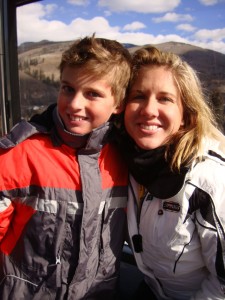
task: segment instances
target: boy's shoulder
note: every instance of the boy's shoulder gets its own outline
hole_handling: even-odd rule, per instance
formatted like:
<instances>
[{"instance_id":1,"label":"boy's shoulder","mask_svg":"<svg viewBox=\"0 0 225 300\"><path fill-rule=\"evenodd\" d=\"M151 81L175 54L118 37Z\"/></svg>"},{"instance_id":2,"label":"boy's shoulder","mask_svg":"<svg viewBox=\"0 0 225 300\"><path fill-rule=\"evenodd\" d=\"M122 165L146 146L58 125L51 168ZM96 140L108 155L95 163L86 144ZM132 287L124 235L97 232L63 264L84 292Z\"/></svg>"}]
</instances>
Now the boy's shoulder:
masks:
<instances>
[{"instance_id":1,"label":"boy's shoulder","mask_svg":"<svg viewBox=\"0 0 225 300\"><path fill-rule=\"evenodd\" d=\"M39 133L45 133L45 135L48 131L45 127L32 123L22 120L13 127L9 133L4 136L0 138L0 148L3 149L9 149L14 147L27 139L32 136Z\"/></svg>"}]
</instances>

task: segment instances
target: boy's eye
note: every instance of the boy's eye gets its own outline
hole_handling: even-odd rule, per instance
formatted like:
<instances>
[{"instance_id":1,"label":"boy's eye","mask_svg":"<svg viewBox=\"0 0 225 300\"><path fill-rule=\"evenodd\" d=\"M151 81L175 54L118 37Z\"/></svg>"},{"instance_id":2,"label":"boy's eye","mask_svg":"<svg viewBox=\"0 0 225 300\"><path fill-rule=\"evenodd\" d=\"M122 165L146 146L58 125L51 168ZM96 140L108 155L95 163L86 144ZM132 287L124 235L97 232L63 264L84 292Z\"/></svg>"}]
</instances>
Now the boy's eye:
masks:
<instances>
[{"instance_id":1,"label":"boy's eye","mask_svg":"<svg viewBox=\"0 0 225 300\"><path fill-rule=\"evenodd\" d=\"M62 91L67 94L69 94L74 93L74 89L71 87L67 85L65 85L61 87Z\"/></svg>"},{"instance_id":2,"label":"boy's eye","mask_svg":"<svg viewBox=\"0 0 225 300\"><path fill-rule=\"evenodd\" d=\"M94 98L100 97L100 94L94 91L89 91L87 94L89 97Z\"/></svg>"}]
</instances>

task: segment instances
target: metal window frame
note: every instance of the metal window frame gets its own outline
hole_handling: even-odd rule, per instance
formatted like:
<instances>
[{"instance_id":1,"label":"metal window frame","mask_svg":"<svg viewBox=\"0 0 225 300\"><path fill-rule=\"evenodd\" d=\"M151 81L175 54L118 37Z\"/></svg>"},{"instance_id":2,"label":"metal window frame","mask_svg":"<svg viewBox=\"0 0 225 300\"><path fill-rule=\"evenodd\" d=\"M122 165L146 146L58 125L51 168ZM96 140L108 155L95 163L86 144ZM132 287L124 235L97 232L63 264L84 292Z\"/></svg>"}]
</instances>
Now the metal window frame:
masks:
<instances>
[{"instance_id":1,"label":"metal window frame","mask_svg":"<svg viewBox=\"0 0 225 300\"><path fill-rule=\"evenodd\" d=\"M19 86L18 59L17 46L18 48L17 39L17 22L16 11L17 7L42 0L0 0L0 101L1 123L1 134L6 134L11 128L14 125L21 120L21 108Z\"/></svg>"}]
</instances>

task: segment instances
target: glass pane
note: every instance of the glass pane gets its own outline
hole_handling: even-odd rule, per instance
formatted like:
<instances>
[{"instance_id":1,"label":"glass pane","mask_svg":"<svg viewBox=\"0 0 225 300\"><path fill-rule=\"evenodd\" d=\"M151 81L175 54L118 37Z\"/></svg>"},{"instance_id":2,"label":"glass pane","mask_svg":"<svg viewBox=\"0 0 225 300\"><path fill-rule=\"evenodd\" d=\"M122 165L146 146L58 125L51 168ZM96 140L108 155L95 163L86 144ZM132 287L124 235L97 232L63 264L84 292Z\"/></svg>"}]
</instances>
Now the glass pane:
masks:
<instances>
[{"instance_id":1,"label":"glass pane","mask_svg":"<svg viewBox=\"0 0 225 300\"><path fill-rule=\"evenodd\" d=\"M59 73L57 69L62 51L69 45L70 41L95 33L99 37L115 39L124 44L132 51L143 45L153 44L165 50L174 52L180 55L185 59L197 70L204 85L207 96L213 104L218 115L218 120L223 128L224 122L225 76L225 16L223 12L225 8L224 1L193 0L189 1L151 1L147 0L140 3L132 1L90 1L70 0L66 1L60 0L45 0L19 7L17 11L18 38L20 81L22 108L22 115L26 118L30 115L42 109L57 99Z\"/></svg>"}]
</instances>

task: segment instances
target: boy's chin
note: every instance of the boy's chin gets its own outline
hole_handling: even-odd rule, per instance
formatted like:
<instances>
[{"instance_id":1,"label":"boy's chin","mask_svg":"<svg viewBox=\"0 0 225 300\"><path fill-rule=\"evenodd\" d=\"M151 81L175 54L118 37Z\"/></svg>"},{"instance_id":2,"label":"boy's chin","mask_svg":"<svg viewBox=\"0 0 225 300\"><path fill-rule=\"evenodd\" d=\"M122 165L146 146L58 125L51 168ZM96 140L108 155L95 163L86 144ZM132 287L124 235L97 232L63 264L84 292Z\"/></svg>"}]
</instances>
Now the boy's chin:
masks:
<instances>
[{"instance_id":1,"label":"boy's chin","mask_svg":"<svg viewBox=\"0 0 225 300\"><path fill-rule=\"evenodd\" d=\"M66 127L66 130L72 134L79 135L87 135L91 133L93 131L90 129L86 129L76 128Z\"/></svg>"}]
</instances>

